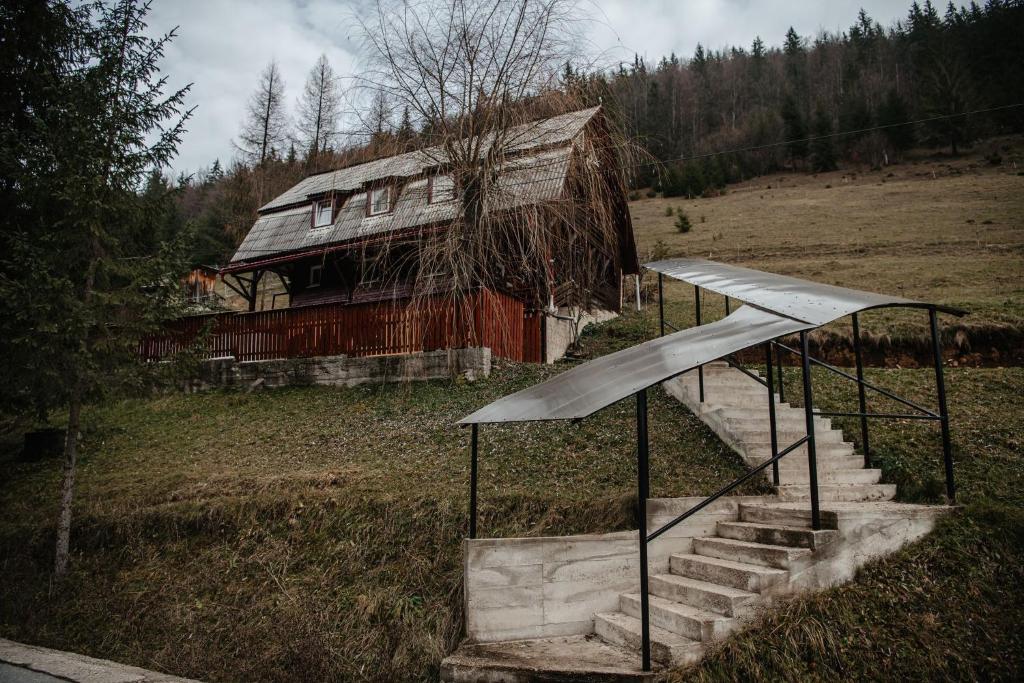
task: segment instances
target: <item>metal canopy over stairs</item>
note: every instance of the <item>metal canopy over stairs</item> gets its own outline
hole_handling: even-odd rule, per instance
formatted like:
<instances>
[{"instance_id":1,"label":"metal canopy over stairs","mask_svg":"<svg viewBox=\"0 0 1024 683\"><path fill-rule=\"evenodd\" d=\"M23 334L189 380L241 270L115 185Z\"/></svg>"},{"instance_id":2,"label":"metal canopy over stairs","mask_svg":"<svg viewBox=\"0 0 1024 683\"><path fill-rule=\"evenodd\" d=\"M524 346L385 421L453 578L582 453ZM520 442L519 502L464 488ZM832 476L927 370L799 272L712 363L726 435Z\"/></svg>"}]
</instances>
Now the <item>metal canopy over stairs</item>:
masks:
<instances>
[{"instance_id":1,"label":"metal canopy over stairs","mask_svg":"<svg viewBox=\"0 0 1024 683\"><path fill-rule=\"evenodd\" d=\"M676 259L647 265L658 274L661 337L575 367L543 383L495 401L459 422L471 426L470 539L476 538L478 440L480 424L545 420L578 420L631 395L636 396L639 586L618 595L618 609L593 613L593 631L608 648L640 651L640 674L652 671L653 661L670 667L698 660L706 642L721 638L739 626L755 606L768 604L772 596L850 579L850 567L922 533L915 506L890 503L897 491L894 485L880 483L881 471L870 466L867 420L911 417L936 421L941 425L948 501L954 501L953 467L937 317L939 311L960 315L963 311L901 298L842 288L696 259ZM649 510L647 389L658 384L685 404L752 467L747 473L704 500L666 517L655 531L647 532ZM930 320L939 403L937 412L897 396L864 380L857 313L890 306L926 309ZM650 576L647 546L707 512L738 486L757 476L769 476L777 495L757 504L740 504L736 515L693 537L687 552L674 553ZM857 376L809 357L807 331L851 314ZM846 414L814 411L811 372L812 363L858 383L859 411ZM693 283L697 327L679 331L665 319L663 276ZM781 367L782 351L798 355L802 371L802 406L796 409L784 401ZM726 318L701 326L701 288L726 296ZM876 391L918 413L912 415L869 413L865 391ZM861 418L861 454L828 418L837 415ZM764 345L766 369L763 375L734 360L733 353ZM479 649L449 659L449 680L476 680L460 665L488 651ZM545 669L542 661L525 664L531 647L520 641L520 671ZM594 645L568 638L561 646L594 652ZM536 650L549 656L560 646L548 639ZM799 349L789 348L779 339L798 333ZM897 519L890 531L878 531L877 519ZM527 675L489 676L487 680L533 680ZM730 297L749 304L731 312ZM860 520L843 525L844 515ZM568 675L544 680L577 680ZM500 660L509 652L494 650ZM777 385L772 363L779 371Z\"/></svg>"}]
</instances>

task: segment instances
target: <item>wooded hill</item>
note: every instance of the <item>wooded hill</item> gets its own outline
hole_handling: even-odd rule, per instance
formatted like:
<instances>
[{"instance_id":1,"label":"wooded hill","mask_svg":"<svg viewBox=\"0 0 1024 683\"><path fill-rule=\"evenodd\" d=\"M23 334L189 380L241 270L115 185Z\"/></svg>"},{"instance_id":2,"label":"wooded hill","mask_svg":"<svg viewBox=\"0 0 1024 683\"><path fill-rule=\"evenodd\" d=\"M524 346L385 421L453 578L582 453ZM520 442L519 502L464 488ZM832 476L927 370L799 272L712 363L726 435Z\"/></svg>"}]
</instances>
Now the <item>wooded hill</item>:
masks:
<instances>
[{"instance_id":1,"label":"wooded hill","mask_svg":"<svg viewBox=\"0 0 1024 683\"><path fill-rule=\"evenodd\" d=\"M846 32L801 36L790 28L780 47L770 47L760 35L747 47L710 50L699 44L692 58L669 55L653 65L639 56L611 72L585 73L566 65L563 86L589 103L603 103L614 120L641 147L640 162L631 166L633 188L652 187L668 196L715 194L725 184L786 168L811 172L832 170L841 162L873 167L899 161L903 152L916 145L946 150L954 155L980 138L1024 130L1024 1L990 0L983 5L947 6L944 13L930 2L912 4L905 18L886 28L862 10ZM428 143L431 122L410 123L407 111L390 118L385 103L374 100L369 144L341 149L319 140L311 147L277 129L274 135L285 142L257 157L238 160L225 170L218 161L208 170L173 184L155 175L148 191L178 191L176 209L166 218L169 233L189 223L196 232L194 263L224 263L254 220L256 208L309 173ZM279 92L267 96L283 103ZM323 71L319 63L310 78Z\"/></svg>"}]
</instances>

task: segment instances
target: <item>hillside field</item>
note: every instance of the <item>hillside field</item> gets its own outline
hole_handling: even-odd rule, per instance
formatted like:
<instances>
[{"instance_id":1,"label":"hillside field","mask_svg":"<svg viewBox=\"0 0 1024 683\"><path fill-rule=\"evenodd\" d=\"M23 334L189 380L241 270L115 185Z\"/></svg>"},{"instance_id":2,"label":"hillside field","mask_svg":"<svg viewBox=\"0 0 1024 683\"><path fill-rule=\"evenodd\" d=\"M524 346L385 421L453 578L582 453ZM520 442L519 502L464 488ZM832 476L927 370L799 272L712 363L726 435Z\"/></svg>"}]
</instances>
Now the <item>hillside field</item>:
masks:
<instances>
[{"instance_id":1,"label":"hillside field","mask_svg":"<svg viewBox=\"0 0 1024 683\"><path fill-rule=\"evenodd\" d=\"M458 644L461 625L461 540L467 531L468 437L453 422L489 401L560 372L580 361L564 361L550 368L499 363L490 379L344 389L296 388L248 393L227 391L106 401L86 409L69 578L56 586L50 577L61 463L19 460L24 423L0 423L0 637L70 650L209 681L436 680L441 659ZM1024 675L1024 511L1024 367L948 367L947 378L961 510L928 538L863 570L852 584L789 602L716 650L698 668L678 674L688 680L1020 680ZM904 294L971 308L980 325L1022 325L1023 176L965 159L961 172L930 175L945 162L923 161L844 181L841 174L760 178L710 200L644 199L631 203L642 253L704 256L824 281ZM634 406L628 399L579 424L546 424L481 430L480 529L485 536L552 535L634 528ZM742 462L682 406L658 390L651 392L652 496L709 494L743 472ZM941 451L936 430L918 420L873 425L875 458L904 501L934 501L942 489ZM655 305L587 331L582 355L592 357L637 343L655 333ZM931 368L868 369L868 379L930 406L935 400ZM819 370L814 376L818 406L839 411L855 406L854 389ZM665 208L683 206L694 225L689 235L675 233ZM671 313L685 323L690 293L673 286ZM874 314L866 319L879 327L916 323ZM799 376L789 368L786 393L795 395ZM757 482L742 492L765 491Z\"/></svg>"},{"instance_id":2,"label":"hillside field","mask_svg":"<svg viewBox=\"0 0 1024 683\"><path fill-rule=\"evenodd\" d=\"M971 313L959 322L974 336L987 342L993 333L1012 331L1017 345L1024 330L1024 141L1014 138L991 142L956 160L924 155L911 156L907 163L861 172L849 170L813 175L787 173L763 177L728 187L724 196L709 198L643 198L630 203L641 260L678 256L700 257L838 285L889 293L966 309ZM885 311L864 314L865 329L900 336L914 336L923 333L928 318L921 312ZM693 297L688 285L669 284L667 300L680 303L673 311L675 317L689 324ZM675 228L677 210L684 210L693 227L684 235ZM993 151L999 152L1002 164L994 167L985 158ZM720 297L708 297L709 306L721 311Z\"/></svg>"}]
</instances>

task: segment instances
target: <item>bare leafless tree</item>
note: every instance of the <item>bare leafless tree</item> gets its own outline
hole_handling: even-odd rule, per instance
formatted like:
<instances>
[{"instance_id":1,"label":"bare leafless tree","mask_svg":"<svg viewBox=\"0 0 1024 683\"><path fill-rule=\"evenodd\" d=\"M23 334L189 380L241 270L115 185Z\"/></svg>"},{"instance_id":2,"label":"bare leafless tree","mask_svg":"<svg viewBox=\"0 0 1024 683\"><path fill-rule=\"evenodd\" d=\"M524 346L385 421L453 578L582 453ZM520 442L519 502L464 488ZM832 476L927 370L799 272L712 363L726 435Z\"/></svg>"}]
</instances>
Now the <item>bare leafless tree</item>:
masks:
<instances>
[{"instance_id":1,"label":"bare leafless tree","mask_svg":"<svg viewBox=\"0 0 1024 683\"><path fill-rule=\"evenodd\" d=\"M314 166L318 158L331 149L338 135L338 127L341 101L337 78L325 55L321 55L309 74L302 94L297 104L297 116L296 127L299 141Z\"/></svg>"},{"instance_id":2,"label":"bare leafless tree","mask_svg":"<svg viewBox=\"0 0 1024 683\"><path fill-rule=\"evenodd\" d=\"M284 83L276 62L272 60L261 73L259 84L250 99L242 131L239 137L241 150L260 165L271 155L279 151L288 138L288 118L285 106Z\"/></svg>"},{"instance_id":3,"label":"bare leafless tree","mask_svg":"<svg viewBox=\"0 0 1024 683\"><path fill-rule=\"evenodd\" d=\"M436 296L439 281L455 297L478 288L540 292L538 304L547 305L552 298L550 273L555 259L561 281L571 283L570 304L584 308L597 280L618 267L614 216L607 200L609 192L621 191L621 184L609 176L608 154L615 155L616 135L605 136L601 149L582 149L566 170L564 160L538 161L526 172L534 181L562 175L567 191L556 201L510 212L516 175L524 161L517 152L537 144L545 133L544 125L532 123L544 116L582 108L585 104L560 90L559 75L568 63L578 63L581 24L575 0L377 0L376 10L363 26L368 64L362 83L370 99L382 96L398 109L408 110L426 138L421 154L453 177L458 211L449 226L422 235L415 255L420 276L415 287L418 296ZM593 254L603 254L610 263L592 263Z\"/></svg>"}]
</instances>

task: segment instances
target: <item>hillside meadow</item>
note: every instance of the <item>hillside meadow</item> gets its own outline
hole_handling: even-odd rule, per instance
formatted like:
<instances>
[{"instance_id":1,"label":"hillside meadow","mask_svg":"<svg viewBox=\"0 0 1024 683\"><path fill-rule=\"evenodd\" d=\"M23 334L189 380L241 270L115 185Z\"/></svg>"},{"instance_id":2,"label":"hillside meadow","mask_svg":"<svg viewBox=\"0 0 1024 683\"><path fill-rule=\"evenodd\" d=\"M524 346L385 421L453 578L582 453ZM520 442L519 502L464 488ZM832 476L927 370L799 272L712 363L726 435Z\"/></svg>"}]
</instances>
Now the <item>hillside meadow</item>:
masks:
<instances>
[{"instance_id":1,"label":"hillside meadow","mask_svg":"<svg viewBox=\"0 0 1024 683\"><path fill-rule=\"evenodd\" d=\"M0 636L212 681L436 680L440 661L460 641L462 540L468 524L468 438L453 422L489 401L563 371L578 361L564 361L550 368L500 363L489 379L351 388L296 388L248 393L227 391L106 401L87 408L76 502L70 577L58 585L50 581L60 463L19 460L23 424L4 422L0 441ZM713 651L701 665L676 676L703 681L897 679L1019 680L1023 677L1024 569L1024 368L1000 367L989 358L988 366L946 368L961 509L928 538L863 570L852 584L792 601ZM1022 178L1007 167L991 167L966 159L960 172L930 173L946 162L925 159L876 174L764 177L711 199L642 199L631 204L642 254L703 256L839 284L890 291L972 309L964 325L1013 328L1022 322ZM629 399L580 423L487 428L481 431L480 530L485 536L552 535L634 528L634 405ZM709 494L743 472L742 462L680 405L656 389L651 392L651 494L658 496ZM936 429L919 421L873 424L875 458L904 501L935 501L942 490L941 453ZM650 300L642 313L630 312L585 334L583 357L595 357L653 336L656 308ZM873 367L867 378L929 406L935 401L931 368ZM866 313L864 325L877 334L920 336L921 314ZM854 387L816 370L816 398L822 408L853 409ZM692 321L690 292L673 284L668 313L680 324ZM664 209L683 207L694 224L689 234L676 233ZM799 374L786 369L787 399L796 396ZM708 299L708 320L722 313L720 296ZM846 421L847 438L858 438L856 424ZM742 492L765 492L765 484L751 483ZM876 411L892 407L873 399Z\"/></svg>"}]
</instances>

